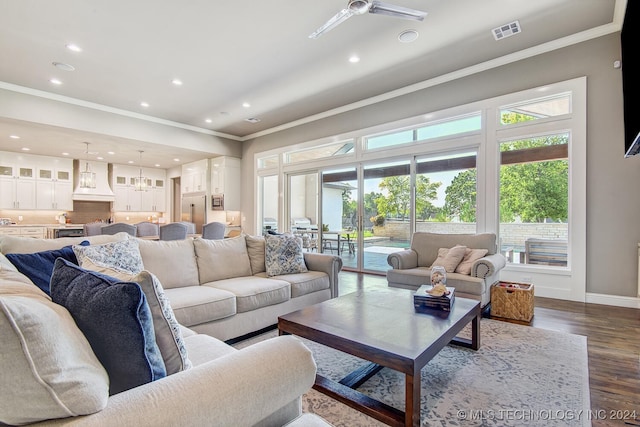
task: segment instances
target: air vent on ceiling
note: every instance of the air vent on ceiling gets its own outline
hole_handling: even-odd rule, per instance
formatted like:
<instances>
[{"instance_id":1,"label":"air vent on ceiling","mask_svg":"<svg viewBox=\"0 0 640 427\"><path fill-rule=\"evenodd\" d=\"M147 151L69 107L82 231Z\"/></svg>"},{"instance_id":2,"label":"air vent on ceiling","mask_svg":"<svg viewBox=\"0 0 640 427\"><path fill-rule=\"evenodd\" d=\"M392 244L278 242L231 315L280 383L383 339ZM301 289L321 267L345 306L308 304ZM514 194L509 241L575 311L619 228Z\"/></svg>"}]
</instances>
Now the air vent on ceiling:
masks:
<instances>
[{"instance_id":1,"label":"air vent on ceiling","mask_svg":"<svg viewBox=\"0 0 640 427\"><path fill-rule=\"evenodd\" d=\"M496 40L500 40L511 36L520 33L521 31L520 25L518 21L512 22L493 29L492 33L495 39Z\"/></svg>"},{"instance_id":2,"label":"air vent on ceiling","mask_svg":"<svg viewBox=\"0 0 640 427\"><path fill-rule=\"evenodd\" d=\"M261 121L260 119L252 117L244 119L246 121L250 123L257 123Z\"/></svg>"}]
</instances>

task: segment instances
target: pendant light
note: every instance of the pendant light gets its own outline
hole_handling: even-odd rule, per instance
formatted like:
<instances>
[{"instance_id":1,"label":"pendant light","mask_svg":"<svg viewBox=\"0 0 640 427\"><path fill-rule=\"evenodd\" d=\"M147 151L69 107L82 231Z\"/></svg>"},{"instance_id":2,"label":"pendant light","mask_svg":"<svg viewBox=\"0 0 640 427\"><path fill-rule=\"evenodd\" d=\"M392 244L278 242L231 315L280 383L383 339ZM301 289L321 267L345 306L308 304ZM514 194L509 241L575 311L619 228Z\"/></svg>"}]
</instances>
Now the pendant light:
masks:
<instances>
[{"instance_id":1,"label":"pendant light","mask_svg":"<svg viewBox=\"0 0 640 427\"><path fill-rule=\"evenodd\" d=\"M139 150L140 155L139 156L139 174L138 176L134 178L134 187L135 191L147 191L149 186L148 187L148 182L147 178L143 175L142 164L142 153L145 151Z\"/></svg>"},{"instance_id":2,"label":"pendant light","mask_svg":"<svg viewBox=\"0 0 640 427\"><path fill-rule=\"evenodd\" d=\"M80 172L80 177L79 188L85 188L89 189L96 188L96 174L90 170L89 161L89 142L84 142L86 145L86 161L85 170Z\"/></svg>"}]
</instances>

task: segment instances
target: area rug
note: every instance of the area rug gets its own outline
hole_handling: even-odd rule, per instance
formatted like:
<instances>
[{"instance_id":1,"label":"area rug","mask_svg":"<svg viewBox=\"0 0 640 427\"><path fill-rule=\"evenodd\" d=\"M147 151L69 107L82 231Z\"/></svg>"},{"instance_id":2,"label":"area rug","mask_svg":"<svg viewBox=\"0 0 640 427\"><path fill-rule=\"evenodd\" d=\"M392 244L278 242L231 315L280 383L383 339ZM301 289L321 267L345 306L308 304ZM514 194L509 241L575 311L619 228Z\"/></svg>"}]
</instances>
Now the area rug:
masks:
<instances>
[{"instance_id":1,"label":"area rug","mask_svg":"<svg viewBox=\"0 0 640 427\"><path fill-rule=\"evenodd\" d=\"M590 426L588 416L590 407L587 344L586 337L519 325L488 319L481 319L481 348L477 351L448 345L422 369L421 417L423 426ZM303 396L303 411L315 413L337 427L379 426L383 424L313 389ZM392 370L384 368L357 390L404 411L404 376ZM307 340L301 340L312 350L320 374L337 381L366 362L362 360ZM272 331L234 345L239 348L277 335L277 331Z\"/></svg>"}]
</instances>

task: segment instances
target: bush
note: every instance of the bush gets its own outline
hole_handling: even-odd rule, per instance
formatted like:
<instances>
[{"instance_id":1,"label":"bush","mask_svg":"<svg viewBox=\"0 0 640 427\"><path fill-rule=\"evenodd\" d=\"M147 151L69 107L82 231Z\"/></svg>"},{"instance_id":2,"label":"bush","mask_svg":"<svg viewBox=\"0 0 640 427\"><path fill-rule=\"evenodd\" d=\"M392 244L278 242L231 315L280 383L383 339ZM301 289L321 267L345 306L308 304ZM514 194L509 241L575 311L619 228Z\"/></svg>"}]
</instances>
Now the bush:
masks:
<instances>
[{"instance_id":1,"label":"bush","mask_svg":"<svg viewBox=\"0 0 640 427\"><path fill-rule=\"evenodd\" d=\"M380 214L370 218L370 221L376 226L383 226L385 222L385 216L381 214Z\"/></svg>"}]
</instances>

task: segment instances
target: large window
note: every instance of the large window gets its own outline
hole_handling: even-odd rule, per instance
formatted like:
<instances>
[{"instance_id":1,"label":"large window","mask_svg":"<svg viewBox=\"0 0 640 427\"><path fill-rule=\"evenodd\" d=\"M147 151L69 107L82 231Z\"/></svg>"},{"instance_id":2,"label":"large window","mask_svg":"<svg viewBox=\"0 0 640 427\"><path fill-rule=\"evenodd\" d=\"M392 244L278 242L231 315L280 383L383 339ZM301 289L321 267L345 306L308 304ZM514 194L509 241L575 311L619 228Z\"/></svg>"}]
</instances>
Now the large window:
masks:
<instances>
[{"instance_id":1,"label":"large window","mask_svg":"<svg viewBox=\"0 0 640 427\"><path fill-rule=\"evenodd\" d=\"M500 272L503 280L535 282L537 295L583 301L586 293L586 81L584 77L505 95L372 127L308 142L255 155L267 164L279 158L277 172L281 177L319 172L321 210L315 219L305 211L300 214L328 231L319 244L320 250L338 252L347 268L369 271L387 271L386 254L410 246L411 232L426 231L445 233L495 233L497 238L497 250L507 257L509 264ZM301 208L303 204L296 202L292 207ZM263 168L256 173L265 175Z\"/></svg>"},{"instance_id":2,"label":"large window","mask_svg":"<svg viewBox=\"0 0 640 427\"><path fill-rule=\"evenodd\" d=\"M500 143L501 164L500 171L500 231L502 251L507 255L509 261L513 263L533 264L563 267L568 265L569 173L568 146L569 133L559 133L504 141Z\"/></svg>"}]
</instances>

